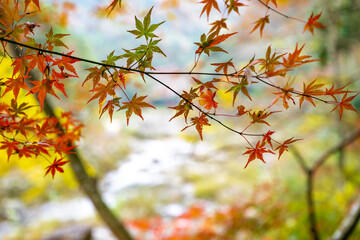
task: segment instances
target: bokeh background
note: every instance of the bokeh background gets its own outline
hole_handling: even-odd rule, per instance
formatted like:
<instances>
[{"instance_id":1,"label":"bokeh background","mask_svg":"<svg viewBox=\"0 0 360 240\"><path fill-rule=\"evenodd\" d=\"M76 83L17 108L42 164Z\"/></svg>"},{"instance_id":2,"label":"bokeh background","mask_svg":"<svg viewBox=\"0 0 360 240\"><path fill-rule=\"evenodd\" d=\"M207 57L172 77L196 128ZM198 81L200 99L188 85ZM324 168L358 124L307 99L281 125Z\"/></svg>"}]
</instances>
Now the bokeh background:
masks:
<instances>
[{"instance_id":1,"label":"bokeh background","mask_svg":"<svg viewBox=\"0 0 360 240\"><path fill-rule=\"evenodd\" d=\"M279 161L274 156L265 156L266 164L255 160L244 170L247 158L243 155L245 143L242 138L214 123L204 129L204 141L200 141L195 128L180 132L185 126L182 118L169 121L175 112L167 107L177 105L178 99L171 92L149 79L146 83L134 76L134 80L142 95L148 95L149 102L158 109L144 110L145 122L138 118L132 118L128 127L123 113L114 113L112 124L106 115L99 119L97 103L88 104L90 85L80 86L86 75L87 64L77 63L80 79L69 79L67 83L69 98L63 101L51 99L57 110L73 111L85 126L79 148L89 173L97 179L97 183L106 203L127 225L132 233L141 239L177 239L175 233L180 231L195 240L199 231L206 231L206 226L216 226L219 236L205 239L309 239L306 194L306 176L291 152L286 152ZM278 0L279 10L290 16L306 20L312 12L322 13L320 20L328 28L315 31L315 36L303 32L304 25L271 12L271 22L265 28L261 39L258 32L250 34L254 21L266 14L266 9L256 1L247 1L248 7L241 8L240 15L229 17L228 32L239 32L222 45L230 54L215 54L210 58L202 56L197 69L201 71L215 71L211 63L227 61L231 58L241 67L254 56L264 56L268 45L280 53L294 49L296 43L305 44L304 53L323 60L299 68L289 75L299 80L298 88L303 88L301 83L317 79L323 82L334 82L337 87L350 83L347 88L352 91L359 91L360 33L360 2L355 0L327 1L296 1ZM167 21L157 29L161 48L167 56L156 56L152 65L159 71L189 71L194 63L194 53L201 34L210 30L205 16L199 17L203 5L191 0L123 0L122 8L116 8L108 18L105 9L110 2L90 0L68 1L42 0L42 12L28 21L42 23L35 31L37 40L53 26L55 32L71 34L64 39L70 49L75 49L74 55L98 61L104 59L111 51L121 55L123 49L132 49L143 43L126 31L134 28L134 14L141 20L153 5L152 22ZM74 233L91 229L93 239L113 239L111 233L98 216L91 203L79 189L70 167L65 167L65 173L57 175L54 180L44 176L45 162L26 159L6 161L5 152L1 150L0 173L0 239L53 239L57 236L77 239ZM304 139L293 145L309 165L330 148L360 127L359 114L347 110L340 121L336 111L330 113L333 107L316 101L316 107L306 103L300 110L297 104L283 111L280 101L276 107L284 112L271 116L271 129L277 130L276 139L286 139L292 137ZM331 157L315 175L314 192L320 234L323 239L331 236L347 213L351 205L359 196L359 162L360 142L357 141ZM243 104L253 108L266 108L274 98L273 90L256 83L249 88L253 103L242 97ZM161 80L179 92L188 89L192 83L191 76L160 76ZM226 111L232 111L232 96L219 91L218 96ZM221 120L238 129L243 129L249 122L225 118ZM9 74L11 61L5 58L0 66L1 77ZM266 126L251 127L250 131L263 133L270 129ZM355 97L353 106L360 112L360 99ZM350 239L360 239L360 229L357 229ZM215 12L209 23L220 17ZM22 98L35 102L23 93ZM212 80L206 77L199 77L203 81Z\"/></svg>"}]
</instances>

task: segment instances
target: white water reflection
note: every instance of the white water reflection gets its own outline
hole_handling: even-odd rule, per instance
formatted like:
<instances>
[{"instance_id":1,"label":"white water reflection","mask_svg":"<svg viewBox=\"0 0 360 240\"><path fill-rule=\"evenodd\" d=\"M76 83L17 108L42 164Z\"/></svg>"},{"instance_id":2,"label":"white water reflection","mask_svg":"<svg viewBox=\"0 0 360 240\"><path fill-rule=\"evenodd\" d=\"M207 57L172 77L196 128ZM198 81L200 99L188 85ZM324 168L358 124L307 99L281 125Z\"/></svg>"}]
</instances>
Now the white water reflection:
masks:
<instances>
[{"instance_id":1,"label":"white water reflection","mask_svg":"<svg viewBox=\"0 0 360 240\"><path fill-rule=\"evenodd\" d=\"M140 141L134 144L137 146L136 151L128 156L129 161L120 163L120 167L116 170L108 173L104 179L101 186L105 200L111 205L115 204L117 194L124 189L135 186L144 185L156 185L166 183L170 185L172 181L176 181L168 174L189 161L189 156L192 152L193 148L191 144L180 139L167 138L169 139L155 140L137 140Z\"/></svg>"}]
</instances>

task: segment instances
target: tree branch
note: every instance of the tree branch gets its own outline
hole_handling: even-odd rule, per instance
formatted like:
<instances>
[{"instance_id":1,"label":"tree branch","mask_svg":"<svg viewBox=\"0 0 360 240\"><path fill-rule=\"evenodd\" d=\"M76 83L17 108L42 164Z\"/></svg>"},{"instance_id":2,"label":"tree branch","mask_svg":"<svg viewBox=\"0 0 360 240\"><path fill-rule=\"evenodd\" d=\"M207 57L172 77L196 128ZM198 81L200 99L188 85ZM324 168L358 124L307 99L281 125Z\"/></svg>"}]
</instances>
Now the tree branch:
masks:
<instances>
[{"instance_id":1,"label":"tree branch","mask_svg":"<svg viewBox=\"0 0 360 240\"><path fill-rule=\"evenodd\" d=\"M358 129L353 132L353 133L338 144L334 146L331 148L315 161L315 162L311 169L312 169L313 172L317 171L322 164L333 154L355 141L356 139L360 137L360 129Z\"/></svg>"},{"instance_id":2,"label":"tree branch","mask_svg":"<svg viewBox=\"0 0 360 240\"><path fill-rule=\"evenodd\" d=\"M313 190L313 177L314 177L312 169L307 172L306 178L307 176L307 182L306 187L307 185L306 191L306 195L308 210L308 215L310 226L310 232L313 240L318 240L320 239L317 227L317 221L315 205L314 201Z\"/></svg>"},{"instance_id":3,"label":"tree branch","mask_svg":"<svg viewBox=\"0 0 360 240\"><path fill-rule=\"evenodd\" d=\"M339 226L332 236L328 239L331 240L344 240L348 239L348 238L355 229L356 226L360 219L360 195L353 204L349 212L344 218Z\"/></svg>"},{"instance_id":4,"label":"tree branch","mask_svg":"<svg viewBox=\"0 0 360 240\"><path fill-rule=\"evenodd\" d=\"M101 195L96 187L94 179L89 177L84 167L80 156L76 148L74 148L71 150L73 153L67 155L70 160L70 164L76 178L81 188L91 201L102 219L106 224L112 232L117 239L122 240L132 240L132 238L121 221L117 219L102 199ZM45 100L43 109L46 114L50 117L56 117L52 107L46 98ZM56 127L64 134L64 131L59 122ZM73 145L69 142L67 147L73 147Z\"/></svg>"},{"instance_id":5,"label":"tree branch","mask_svg":"<svg viewBox=\"0 0 360 240\"><path fill-rule=\"evenodd\" d=\"M313 172L307 165L305 160L299 151L293 146L290 149L294 156L296 161L298 162L301 168L306 176L306 200L308 212L309 225L309 229L310 235L311 235L313 240L318 240L319 236L317 226L316 213L314 200L313 193Z\"/></svg>"}]
</instances>

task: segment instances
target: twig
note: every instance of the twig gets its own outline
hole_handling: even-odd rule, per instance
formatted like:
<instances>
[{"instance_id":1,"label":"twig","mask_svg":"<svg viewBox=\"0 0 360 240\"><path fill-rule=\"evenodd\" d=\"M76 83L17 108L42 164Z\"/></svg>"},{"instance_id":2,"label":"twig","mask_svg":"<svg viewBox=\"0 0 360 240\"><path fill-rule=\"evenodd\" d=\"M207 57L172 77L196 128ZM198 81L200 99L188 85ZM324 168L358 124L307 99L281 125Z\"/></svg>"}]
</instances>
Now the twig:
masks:
<instances>
[{"instance_id":1,"label":"twig","mask_svg":"<svg viewBox=\"0 0 360 240\"><path fill-rule=\"evenodd\" d=\"M353 133L338 144L334 146L331 148L315 161L315 162L311 169L315 172L315 170L316 172L323 163L333 154L343 148L350 144L355 140L360 137L360 129L358 129L353 132Z\"/></svg>"}]
</instances>

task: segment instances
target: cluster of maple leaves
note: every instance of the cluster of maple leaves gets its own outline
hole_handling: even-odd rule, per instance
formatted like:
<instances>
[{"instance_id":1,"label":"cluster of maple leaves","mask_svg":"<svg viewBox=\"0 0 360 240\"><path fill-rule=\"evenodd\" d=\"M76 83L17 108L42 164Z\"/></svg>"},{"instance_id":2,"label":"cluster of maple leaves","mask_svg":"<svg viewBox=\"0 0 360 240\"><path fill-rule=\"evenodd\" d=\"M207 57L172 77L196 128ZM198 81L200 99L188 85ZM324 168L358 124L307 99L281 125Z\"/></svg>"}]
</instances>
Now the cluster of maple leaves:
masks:
<instances>
[{"instance_id":1,"label":"cluster of maple leaves","mask_svg":"<svg viewBox=\"0 0 360 240\"><path fill-rule=\"evenodd\" d=\"M178 105L170 107L176 114L169 120L182 115L187 125L183 130L194 126L202 140L204 126L210 126L210 119L243 137L249 145L244 153L248 158L245 168L256 159L264 161L264 153L273 154L278 150L278 158L287 150L289 145L299 139L290 138L282 142L277 141L271 136L276 132L271 130L266 133L248 133L246 129L255 124L268 124L267 118L278 111L268 110L281 99L284 109L289 108L289 101L296 105L295 96L299 99L299 107L306 100L315 106L314 100L335 105L334 110L338 110L341 118L344 110L356 111L350 103L358 93L348 96L354 92L345 90L345 86L336 89L333 84L329 89L315 79L309 83L303 83L303 90L293 88L295 80L288 78L285 85L277 84L287 78L287 73L297 67L317 60L308 55L302 55L303 46L299 47L297 43L293 52L281 53L272 50L270 45L263 58L253 58L238 70L232 59L221 63L211 63L215 68L213 73L195 73L199 75L213 76L211 80L203 82L192 76L194 83L190 89L180 94L153 76L155 72L152 62L155 54L166 56L158 45L161 39L153 32L164 22L152 24L151 19L152 7L141 22L135 15L135 29L128 32L144 40L144 44L132 49L125 49L123 54L117 56L113 50L104 61L97 62L73 56L73 51L69 51L62 39L68 34L54 34L52 28L47 32L45 43L38 43L31 36L39 23L22 23L28 14L26 10L32 1L40 12L39 0L25 0L24 13L20 9L21 3L16 0L9 0L0 2L0 38L3 49L1 53L3 57L12 57L12 77L0 79L1 97L12 92L14 97L10 104L0 103L0 134L4 140L0 142L0 149L5 149L9 158L16 154L20 157L35 157L42 156L49 161L45 155L50 156L49 151L59 154L47 168L46 174L50 172L54 178L56 171L63 172L62 166L67 162L64 158L75 141L79 139L81 126L68 114L64 114L57 119L29 117L24 111L32 106L17 101L20 90L36 95L40 104L40 111L44 108L45 97L49 94L59 98L56 92L60 91L67 98L64 81L69 78L79 78L74 65L79 60L95 65L87 69L88 73L82 85L90 82L92 86L90 91L92 95L88 102L98 100L100 117L107 111L112 122L114 112L124 110L128 125L133 113L143 119L142 108L156 108L144 100L148 97L135 93L130 97L125 88L130 83L127 74L136 73L144 80L150 78L166 87L180 97ZM221 19L210 23L211 29L200 36L200 42L196 42L195 59L194 68L187 73L192 75L203 52L209 56L213 52L227 52L218 45L237 33L219 34L228 28L224 16L239 12L239 8L248 6L239 0L223 0L224 9L222 13L216 0L204 0L199 3L204 4L200 17L205 12L208 18L214 8L223 14ZM235 112L226 116L249 118L249 125L241 132L229 127L215 117L222 116L217 111L220 107L216 94L224 85L227 93L232 95ZM240 93L252 101L248 89L251 85L261 83L273 88L275 97L271 105L260 110L253 110L236 103ZM279 12L269 5L277 6L276 0L258 1L266 7L265 17L259 19L250 33L259 29L261 35L266 24L270 23L269 11ZM314 28L325 28L318 20L322 14L312 14L307 21L300 21L305 23L304 32L307 30L314 34ZM15 55L8 52L8 43L16 44L20 53ZM36 68L41 74L41 79L32 79L30 72ZM108 8L110 13L117 5L121 6L121 0L114 0ZM256 142L248 140L249 137L258 137ZM68 51L66 53L57 52L54 48ZM329 96L332 100L324 100L325 96ZM119 65L120 60L125 65Z\"/></svg>"}]
</instances>

